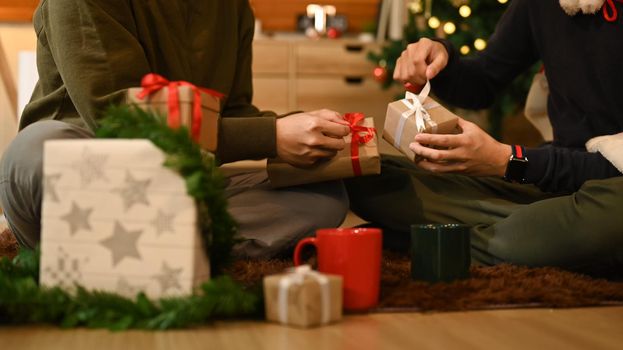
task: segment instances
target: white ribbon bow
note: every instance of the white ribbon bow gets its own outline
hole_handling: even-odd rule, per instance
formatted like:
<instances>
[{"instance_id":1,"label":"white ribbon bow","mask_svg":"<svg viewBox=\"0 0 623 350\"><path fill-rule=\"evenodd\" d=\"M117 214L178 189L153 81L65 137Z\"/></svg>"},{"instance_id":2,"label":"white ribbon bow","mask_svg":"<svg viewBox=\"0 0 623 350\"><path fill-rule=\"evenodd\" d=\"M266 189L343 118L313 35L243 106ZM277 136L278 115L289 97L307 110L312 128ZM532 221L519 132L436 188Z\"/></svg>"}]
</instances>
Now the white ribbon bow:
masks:
<instances>
[{"instance_id":1,"label":"white ribbon bow","mask_svg":"<svg viewBox=\"0 0 623 350\"><path fill-rule=\"evenodd\" d=\"M427 123L431 128L433 133L437 133L437 123L433 121L427 110L440 106L436 103L431 103L424 106L424 102L428 96L431 89L430 82L427 82L419 95L406 91L405 98L400 101L409 109L402 114L395 132L396 137L395 138L394 145L396 148L400 148L401 139L406 121L414 115L418 134L422 132L426 129Z\"/></svg>"},{"instance_id":2,"label":"white ribbon bow","mask_svg":"<svg viewBox=\"0 0 623 350\"><path fill-rule=\"evenodd\" d=\"M286 270L287 274L280 279L279 286L278 302L279 308L279 321L284 324L288 322L288 292L291 285L301 285L304 281L305 277L312 277L319 283L321 291L321 325L330 322L330 298L329 279L320 273L311 269L310 265L302 265Z\"/></svg>"}]
</instances>

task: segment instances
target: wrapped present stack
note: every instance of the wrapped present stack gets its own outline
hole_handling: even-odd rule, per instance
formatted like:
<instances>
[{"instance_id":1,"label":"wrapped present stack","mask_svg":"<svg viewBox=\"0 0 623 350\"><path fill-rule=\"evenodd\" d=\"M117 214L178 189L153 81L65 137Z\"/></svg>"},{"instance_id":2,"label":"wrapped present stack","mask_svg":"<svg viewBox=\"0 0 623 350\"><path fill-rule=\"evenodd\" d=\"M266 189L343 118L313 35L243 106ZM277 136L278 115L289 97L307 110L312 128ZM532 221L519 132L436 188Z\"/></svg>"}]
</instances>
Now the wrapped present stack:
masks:
<instances>
[{"instance_id":1,"label":"wrapped present stack","mask_svg":"<svg viewBox=\"0 0 623 350\"><path fill-rule=\"evenodd\" d=\"M142 81L142 87L132 88L128 90L126 102L137 106L145 110L157 113L167 117L168 125L173 128L184 126L188 128L193 139L204 149L213 152L217 150L218 132L218 124L220 116L221 100L224 95L216 91L199 87L185 81L168 81L163 77L156 74L147 74Z\"/></svg>"},{"instance_id":2,"label":"wrapped present stack","mask_svg":"<svg viewBox=\"0 0 623 350\"><path fill-rule=\"evenodd\" d=\"M343 117L350 123L351 134L345 138L347 146L334 157L328 161L319 162L311 168L297 168L279 159L269 159L267 168L268 176L272 186L277 188L325 181L336 180L358 176L380 174L380 159L376 131L372 118L367 118L361 113L348 113Z\"/></svg>"},{"instance_id":3,"label":"wrapped present stack","mask_svg":"<svg viewBox=\"0 0 623 350\"><path fill-rule=\"evenodd\" d=\"M428 96L430 92L430 83L427 83L418 96L411 92L407 92L404 99L390 103L388 106L386 118L384 127L383 138L405 155L411 160L415 161L416 157L413 151L409 148L409 144L413 142L415 135L422 133L445 134L455 134L459 132L458 126L458 117Z\"/></svg>"},{"instance_id":4,"label":"wrapped present stack","mask_svg":"<svg viewBox=\"0 0 623 350\"><path fill-rule=\"evenodd\" d=\"M312 270L308 264L291 269L282 274L268 276L264 278L264 287L266 318L270 321L276 322L286 325L302 327L311 327L323 325L338 321L342 318L342 302L343 294L342 287L343 283L341 276L322 274Z\"/></svg>"},{"instance_id":5,"label":"wrapped present stack","mask_svg":"<svg viewBox=\"0 0 623 350\"><path fill-rule=\"evenodd\" d=\"M148 140L55 140L46 142L44 148L44 187L42 214L40 281L44 286L58 286L72 291L76 283L86 288L114 292L131 298L141 291L154 298L192 294L194 287L209 279L209 261L205 254L197 222L197 212L194 200L187 195L185 182L176 172L162 166L166 156Z\"/></svg>"}]
</instances>

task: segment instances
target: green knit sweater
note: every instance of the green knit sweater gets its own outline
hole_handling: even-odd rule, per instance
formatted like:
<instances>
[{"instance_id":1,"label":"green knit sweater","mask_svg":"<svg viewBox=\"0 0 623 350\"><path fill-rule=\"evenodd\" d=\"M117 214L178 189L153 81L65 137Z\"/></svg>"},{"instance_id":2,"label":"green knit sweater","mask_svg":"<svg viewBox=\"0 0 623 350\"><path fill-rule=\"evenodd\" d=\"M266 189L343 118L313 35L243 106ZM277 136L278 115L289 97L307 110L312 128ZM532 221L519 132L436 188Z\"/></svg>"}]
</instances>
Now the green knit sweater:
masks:
<instances>
[{"instance_id":1,"label":"green knit sweater","mask_svg":"<svg viewBox=\"0 0 623 350\"><path fill-rule=\"evenodd\" d=\"M123 102L127 88L139 86L142 77L149 72L159 73L171 80L185 80L197 85L217 90L227 95L223 105L218 154L222 162L275 156L276 151L275 128L276 115L271 112L261 113L252 104L252 74L251 70L254 17L247 0L43 0L35 13L34 24L38 40L37 51L37 64L40 77L30 102L25 109L20 124L21 129L39 120L56 119L84 126L94 130L98 127L98 120L109 105Z\"/></svg>"}]
</instances>

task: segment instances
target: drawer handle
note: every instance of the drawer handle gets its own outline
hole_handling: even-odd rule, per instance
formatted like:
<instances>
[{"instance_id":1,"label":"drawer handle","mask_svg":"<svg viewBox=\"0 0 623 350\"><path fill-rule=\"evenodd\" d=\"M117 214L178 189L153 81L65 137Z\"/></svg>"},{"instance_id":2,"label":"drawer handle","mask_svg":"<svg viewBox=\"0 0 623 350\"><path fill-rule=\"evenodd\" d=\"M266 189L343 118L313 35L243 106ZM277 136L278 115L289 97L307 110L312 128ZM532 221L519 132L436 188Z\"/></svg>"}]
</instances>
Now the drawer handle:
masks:
<instances>
[{"instance_id":1,"label":"drawer handle","mask_svg":"<svg viewBox=\"0 0 623 350\"><path fill-rule=\"evenodd\" d=\"M350 45L345 45L346 51L351 52L359 52L363 51L363 47L362 45L352 44L348 44Z\"/></svg>"},{"instance_id":2,"label":"drawer handle","mask_svg":"<svg viewBox=\"0 0 623 350\"><path fill-rule=\"evenodd\" d=\"M347 84L352 85L360 85L362 84L364 79L361 77L345 77L344 79Z\"/></svg>"}]
</instances>

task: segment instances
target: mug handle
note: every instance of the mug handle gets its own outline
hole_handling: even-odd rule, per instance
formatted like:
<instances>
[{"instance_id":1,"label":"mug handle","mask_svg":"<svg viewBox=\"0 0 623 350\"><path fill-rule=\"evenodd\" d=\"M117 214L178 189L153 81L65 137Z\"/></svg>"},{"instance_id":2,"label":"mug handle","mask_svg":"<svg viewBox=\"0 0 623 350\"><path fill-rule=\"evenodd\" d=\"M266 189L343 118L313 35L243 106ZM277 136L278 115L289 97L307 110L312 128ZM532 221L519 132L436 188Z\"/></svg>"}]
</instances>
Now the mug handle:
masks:
<instances>
[{"instance_id":1,"label":"mug handle","mask_svg":"<svg viewBox=\"0 0 623 350\"><path fill-rule=\"evenodd\" d=\"M298 242L295 249L294 254L294 266L298 266L302 264L301 258L301 254L302 250L305 246L312 245L317 248L316 242L316 238L314 237L307 237L309 238L305 238Z\"/></svg>"}]
</instances>

